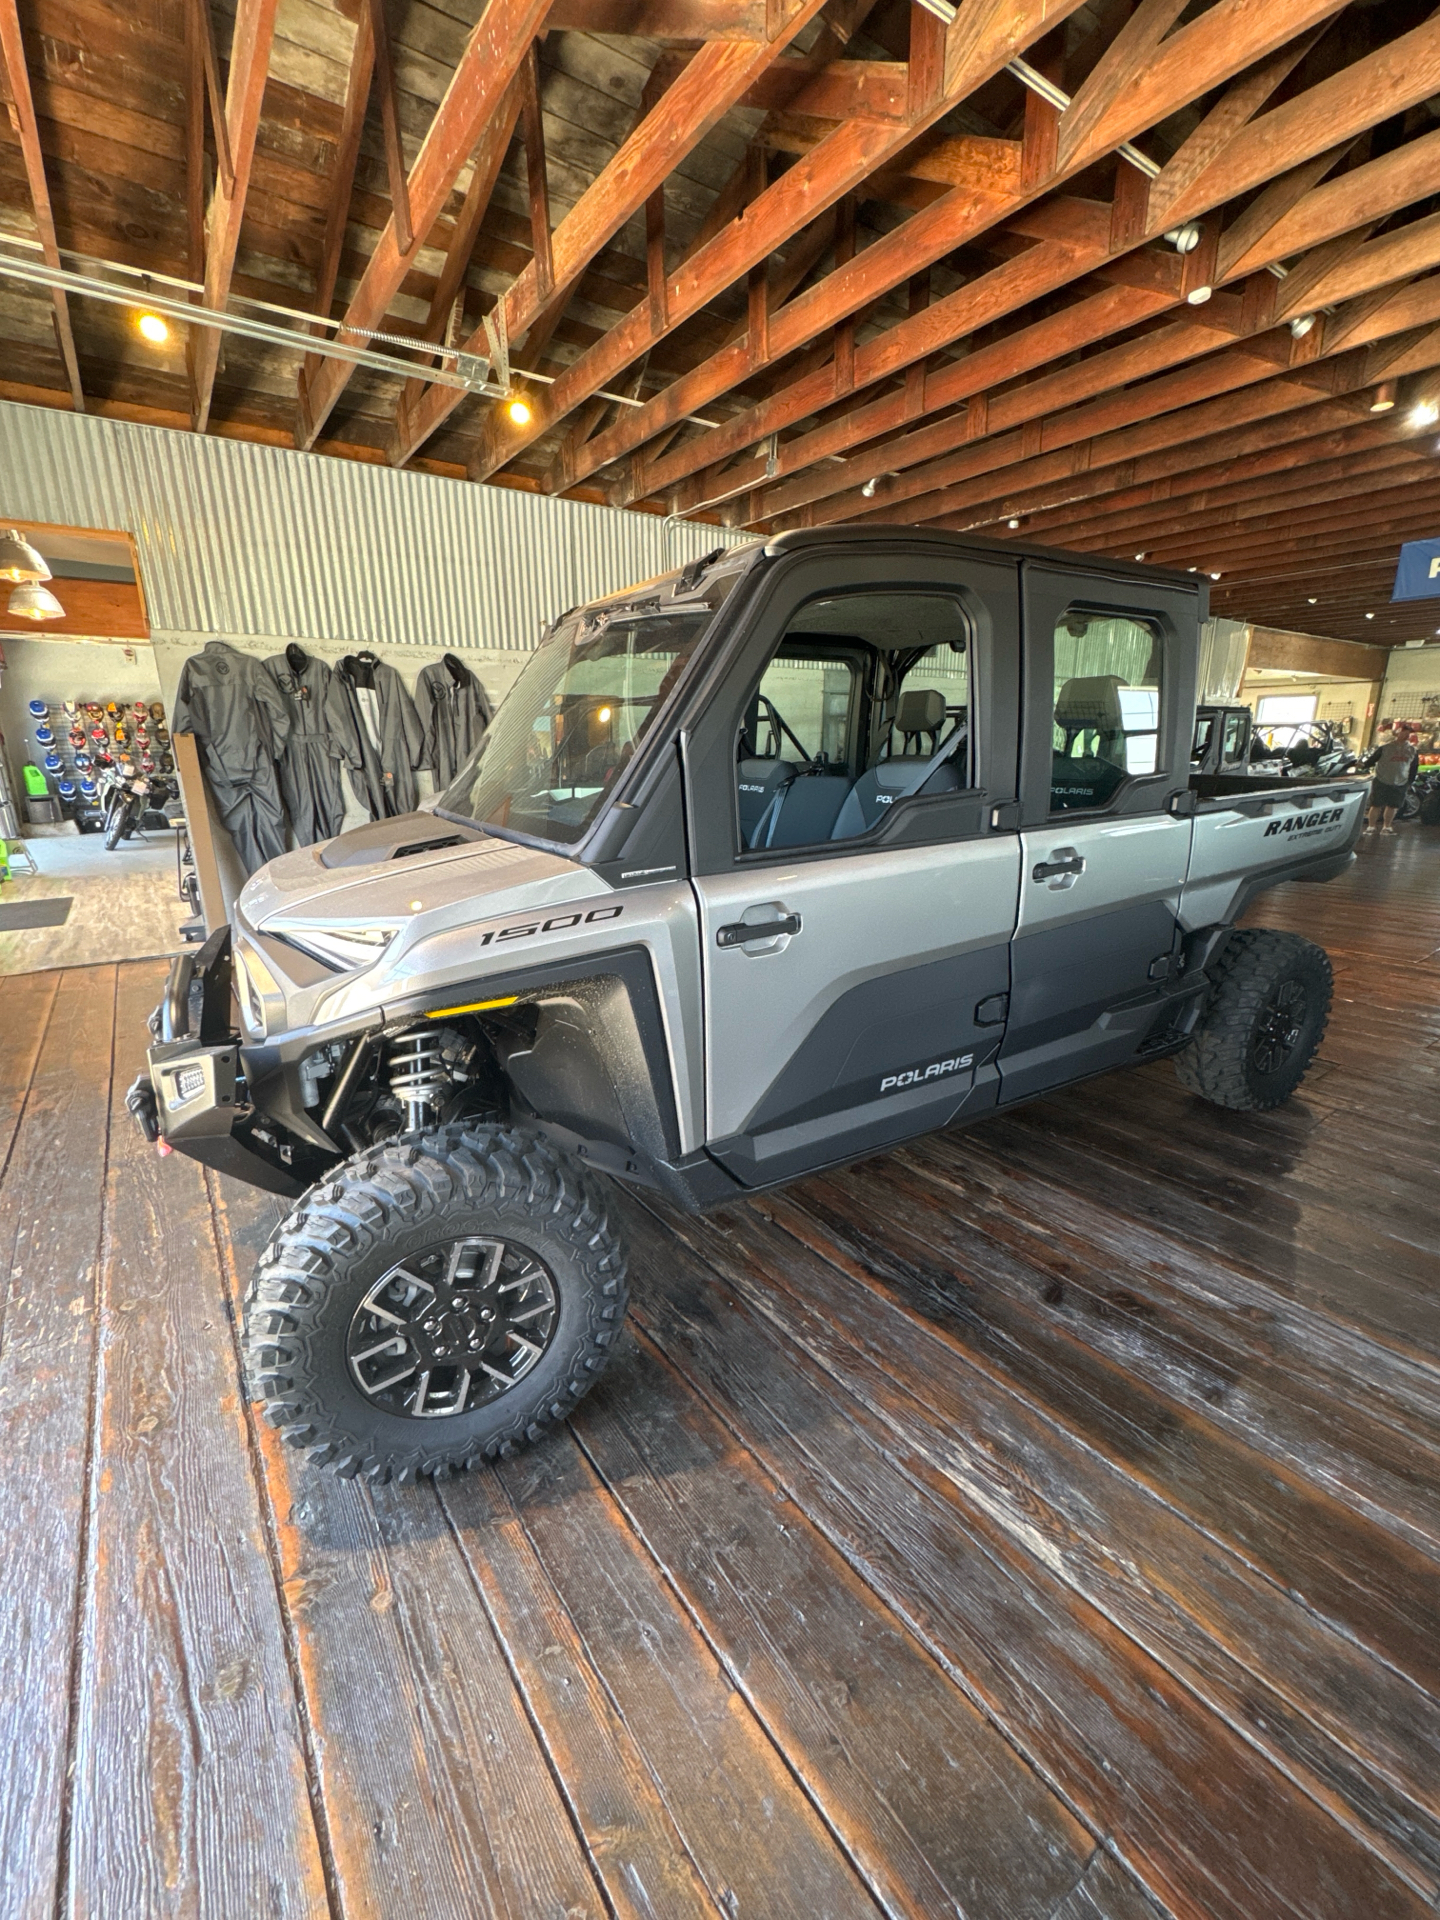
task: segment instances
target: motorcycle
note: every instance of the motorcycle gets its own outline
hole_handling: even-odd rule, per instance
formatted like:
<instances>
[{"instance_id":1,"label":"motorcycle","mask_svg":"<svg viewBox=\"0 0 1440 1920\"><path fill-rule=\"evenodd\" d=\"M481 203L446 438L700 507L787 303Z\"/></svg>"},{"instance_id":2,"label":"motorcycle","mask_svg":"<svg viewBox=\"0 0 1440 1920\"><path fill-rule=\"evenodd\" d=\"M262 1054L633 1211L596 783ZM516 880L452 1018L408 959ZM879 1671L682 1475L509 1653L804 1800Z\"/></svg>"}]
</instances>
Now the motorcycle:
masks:
<instances>
[{"instance_id":1,"label":"motorcycle","mask_svg":"<svg viewBox=\"0 0 1440 1920\"><path fill-rule=\"evenodd\" d=\"M177 797L177 790L171 782L161 777L149 775L133 766L111 766L102 773L102 800L106 850L113 851L139 828L147 811L163 808L165 802Z\"/></svg>"}]
</instances>

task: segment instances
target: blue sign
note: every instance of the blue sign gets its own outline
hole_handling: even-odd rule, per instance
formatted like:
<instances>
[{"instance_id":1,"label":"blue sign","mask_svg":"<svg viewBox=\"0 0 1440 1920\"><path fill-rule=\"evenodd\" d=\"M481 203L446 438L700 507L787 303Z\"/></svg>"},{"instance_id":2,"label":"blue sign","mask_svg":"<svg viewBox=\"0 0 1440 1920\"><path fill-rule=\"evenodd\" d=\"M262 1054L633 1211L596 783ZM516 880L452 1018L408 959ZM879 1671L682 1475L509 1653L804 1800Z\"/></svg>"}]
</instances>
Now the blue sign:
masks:
<instances>
[{"instance_id":1,"label":"blue sign","mask_svg":"<svg viewBox=\"0 0 1440 1920\"><path fill-rule=\"evenodd\" d=\"M1404 543L1400 551L1391 602L1440 598L1440 537Z\"/></svg>"}]
</instances>

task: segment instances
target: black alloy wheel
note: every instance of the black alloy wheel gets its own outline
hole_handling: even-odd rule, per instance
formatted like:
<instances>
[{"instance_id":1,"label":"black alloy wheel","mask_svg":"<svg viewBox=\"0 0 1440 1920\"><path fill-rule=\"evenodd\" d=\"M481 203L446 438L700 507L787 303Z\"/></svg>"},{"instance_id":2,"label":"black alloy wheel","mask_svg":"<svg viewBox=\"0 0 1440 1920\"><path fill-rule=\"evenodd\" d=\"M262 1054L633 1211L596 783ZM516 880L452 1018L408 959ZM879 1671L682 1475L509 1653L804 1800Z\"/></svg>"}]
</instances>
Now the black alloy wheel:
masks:
<instances>
[{"instance_id":1,"label":"black alloy wheel","mask_svg":"<svg viewBox=\"0 0 1440 1920\"><path fill-rule=\"evenodd\" d=\"M1307 997L1301 980L1290 978L1280 982L1267 999L1257 1018L1251 1045L1252 1060L1257 1073L1268 1076L1280 1072L1291 1057L1305 1029L1307 1013Z\"/></svg>"},{"instance_id":2,"label":"black alloy wheel","mask_svg":"<svg viewBox=\"0 0 1440 1920\"><path fill-rule=\"evenodd\" d=\"M356 1383L367 1398L390 1413L416 1419L441 1419L494 1401L525 1377L542 1358L555 1331L558 1299L553 1276L534 1253L511 1240L469 1236L439 1244L394 1265L369 1289L354 1311L347 1338L347 1360Z\"/></svg>"}]
</instances>

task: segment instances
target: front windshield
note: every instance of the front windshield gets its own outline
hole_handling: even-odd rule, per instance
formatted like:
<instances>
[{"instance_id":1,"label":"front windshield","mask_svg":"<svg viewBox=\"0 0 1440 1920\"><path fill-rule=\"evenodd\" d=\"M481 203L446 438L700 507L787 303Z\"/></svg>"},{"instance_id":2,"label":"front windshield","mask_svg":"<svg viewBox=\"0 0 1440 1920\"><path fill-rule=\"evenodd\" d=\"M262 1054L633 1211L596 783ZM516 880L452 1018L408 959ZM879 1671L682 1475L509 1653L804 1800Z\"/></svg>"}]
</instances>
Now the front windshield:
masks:
<instances>
[{"instance_id":1,"label":"front windshield","mask_svg":"<svg viewBox=\"0 0 1440 1920\"><path fill-rule=\"evenodd\" d=\"M660 707L678 680L714 613L708 606L682 612L638 611L621 607L611 614L602 609L581 609L564 617L545 639L502 704L479 747L438 803L439 813L556 842L573 843L584 835Z\"/></svg>"}]
</instances>

